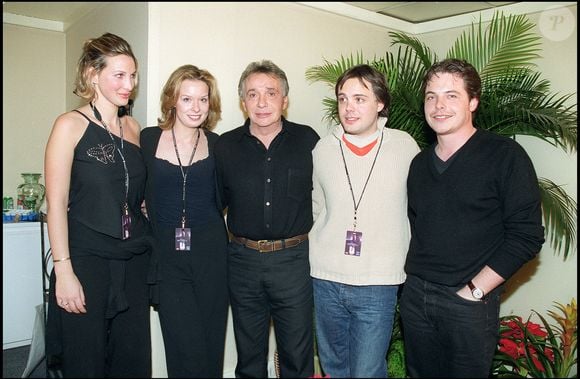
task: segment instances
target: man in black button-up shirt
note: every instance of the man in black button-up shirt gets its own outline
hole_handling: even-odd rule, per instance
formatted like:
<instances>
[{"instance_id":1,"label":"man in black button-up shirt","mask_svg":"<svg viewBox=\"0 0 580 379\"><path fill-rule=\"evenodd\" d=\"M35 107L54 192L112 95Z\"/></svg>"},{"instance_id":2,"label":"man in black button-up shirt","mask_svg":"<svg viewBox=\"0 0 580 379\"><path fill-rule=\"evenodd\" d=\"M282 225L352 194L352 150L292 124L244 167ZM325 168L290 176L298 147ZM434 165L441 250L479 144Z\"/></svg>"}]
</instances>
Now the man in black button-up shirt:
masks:
<instances>
[{"instance_id":1,"label":"man in black button-up shirt","mask_svg":"<svg viewBox=\"0 0 580 379\"><path fill-rule=\"evenodd\" d=\"M215 150L219 191L224 205L228 208L227 221L232 240L229 246L228 263L228 277L238 358L235 377L267 377L268 334L271 316L274 322L281 377L307 377L313 375L313 303L307 240L294 246L275 251L261 252L255 249L255 241L276 240L278 246L292 246L306 236L312 225L312 150L320 137L311 127L287 121L282 115L288 104L288 83L285 73L271 61L251 62L240 78L238 90L243 107L249 118L244 125L222 135L216 144Z\"/></svg>"}]
</instances>

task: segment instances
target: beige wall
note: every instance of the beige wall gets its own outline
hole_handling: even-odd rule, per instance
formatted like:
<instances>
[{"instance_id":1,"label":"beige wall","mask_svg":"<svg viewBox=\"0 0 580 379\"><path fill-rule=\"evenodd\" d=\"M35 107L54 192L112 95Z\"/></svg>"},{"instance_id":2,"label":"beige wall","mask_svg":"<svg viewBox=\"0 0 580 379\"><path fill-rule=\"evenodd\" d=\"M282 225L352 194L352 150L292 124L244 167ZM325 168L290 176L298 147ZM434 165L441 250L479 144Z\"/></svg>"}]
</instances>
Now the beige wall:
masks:
<instances>
[{"instance_id":1,"label":"beige wall","mask_svg":"<svg viewBox=\"0 0 580 379\"><path fill-rule=\"evenodd\" d=\"M287 74L290 86L288 118L297 122L311 124L320 134L326 134L327 126L322 124L321 100L328 92L321 84L307 84L304 75L307 67L322 63L323 56L332 59L361 50L368 54L382 54L388 43L388 36L382 28L292 3L162 3L150 3L149 55L150 69L149 75L150 84L148 96L148 125L154 125L159 113L159 95L164 82L172 71L180 65L188 63L207 69L217 78L222 100L222 120L215 131L219 133L241 125L244 120L238 101L237 87L240 74L251 61L269 59L279 65Z\"/></svg>"},{"instance_id":2,"label":"beige wall","mask_svg":"<svg viewBox=\"0 0 580 379\"><path fill-rule=\"evenodd\" d=\"M3 195L16 197L16 187L22 182L20 172L35 172L44 173L43 161L45 146L53 123L58 115L78 106L80 102L79 98L72 93L77 61L80 56L83 41L90 37L98 36L106 32L118 33L129 41L139 62L141 73L138 92L147 93L147 52L148 8L146 2L136 3L112 3L87 15L65 33L3 23ZM135 103L134 115L142 124L146 118L146 95L139 95ZM40 180L44 185L44 177Z\"/></svg>"},{"instance_id":3,"label":"beige wall","mask_svg":"<svg viewBox=\"0 0 580 379\"><path fill-rule=\"evenodd\" d=\"M72 93L78 60L82 51L82 46L85 40L99 36L106 32L110 32L121 36L129 42L138 61L139 77L138 86L133 97L136 97L133 109L133 115L143 126L146 116L146 98L148 78L146 74L148 69L147 52L148 26L148 2L111 2L86 15L66 31L67 58L66 63L66 104L67 110L74 109L82 103L82 99Z\"/></svg>"},{"instance_id":4,"label":"beige wall","mask_svg":"<svg viewBox=\"0 0 580 379\"><path fill-rule=\"evenodd\" d=\"M65 108L64 88L65 84L65 35L61 33L7 24L3 24L3 179L3 196L13 196L16 205L16 187L23 182L19 173L28 172L44 173L43 160L45 146L54 120ZM44 176L41 181L44 185Z\"/></svg>"},{"instance_id":5,"label":"beige wall","mask_svg":"<svg viewBox=\"0 0 580 379\"><path fill-rule=\"evenodd\" d=\"M366 57L381 56L390 48L388 29L293 3L130 3L121 2L108 5L87 16L65 34L4 25L4 164L4 195L13 193L20 182L19 173L32 170L42 172L43 151L50 127L56 115L74 106L75 98L71 97L72 73L80 52L80 43L87 37L110 31L121 34L132 44L140 64L140 86L134 114L143 127L155 125L159 112L159 94L168 75L178 66L188 63L207 69L216 76L221 94L223 114L216 131L222 133L240 125L243 121L237 94L237 85L240 74L249 62L266 58L272 60L287 72L290 84L290 101L288 116L290 120L311 125L322 135L326 134L328 126L322 122L323 113L321 102L324 97L332 95L332 91L319 83L309 84L304 75L307 67L322 64L324 58L333 61L341 56L362 51ZM564 303L577 296L576 253L567 263L555 256L547 243L539 257L509 282L508 292L502 307L502 314L516 312L526 316L531 308L544 312L555 300ZM563 41L555 42L545 38L539 67L544 77L552 82L554 92L576 93L577 67L576 53L577 34L575 27L573 35ZM538 175L566 185L565 190L577 200L577 154L569 155L531 138L517 137L534 161ZM442 57L463 28L429 33L419 36ZM154 313L154 374L158 377L165 375L162 344ZM228 330L224 374L233 375L236 356L230 317ZM36 147L23 149L22 140L32 140ZM540 14L534 14L530 18L536 23ZM571 10L576 18L576 6L570 6ZM66 78L64 71L66 55Z\"/></svg>"}]
</instances>

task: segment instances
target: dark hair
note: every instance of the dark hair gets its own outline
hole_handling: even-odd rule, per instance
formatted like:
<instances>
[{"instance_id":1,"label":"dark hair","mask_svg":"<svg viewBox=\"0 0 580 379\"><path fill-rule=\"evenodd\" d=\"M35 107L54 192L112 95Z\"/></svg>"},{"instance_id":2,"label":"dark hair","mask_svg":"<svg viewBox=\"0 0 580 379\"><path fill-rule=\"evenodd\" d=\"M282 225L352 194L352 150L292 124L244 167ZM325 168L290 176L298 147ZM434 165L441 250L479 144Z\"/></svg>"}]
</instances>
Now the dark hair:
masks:
<instances>
[{"instance_id":1,"label":"dark hair","mask_svg":"<svg viewBox=\"0 0 580 379\"><path fill-rule=\"evenodd\" d=\"M137 69L137 60L128 42L122 38L112 33L106 33L99 37L87 40L83 45L82 54L77 65L77 74L73 93L85 99L92 100L95 95L95 90L91 82L91 76L95 73L101 72L106 66L106 58L121 55L125 55L133 59Z\"/></svg>"},{"instance_id":2,"label":"dark hair","mask_svg":"<svg viewBox=\"0 0 580 379\"><path fill-rule=\"evenodd\" d=\"M428 69L423 78L421 90L424 95L428 83L434 75L437 75L443 73L448 73L463 79L465 88L470 100L474 98L479 100L481 95L481 79L475 67L466 61L458 59L449 58L434 64Z\"/></svg>"},{"instance_id":3,"label":"dark hair","mask_svg":"<svg viewBox=\"0 0 580 379\"><path fill-rule=\"evenodd\" d=\"M251 75L255 73L263 73L277 78L280 82L281 88L283 92L284 97L288 96L289 90L289 86L287 78L285 72L281 69L275 64L269 60L261 60L263 61L252 62L248 65L242 74L239 81L238 88L238 92L240 99L244 100L245 90L245 82L247 78Z\"/></svg>"},{"instance_id":4,"label":"dark hair","mask_svg":"<svg viewBox=\"0 0 580 379\"><path fill-rule=\"evenodd\" d=\"M367 64L362 64L354 66L343 73L338 79L335 88L335 94L338 98L338 94L346 81L352 78L357 78L364 87L368 88L365 81L371 84L373 93L380 103L384 105L383 109L377 114L382 117L387 117L391 100L391 96L388 87L385 76L379 71Z\"/></svg>"},{"instance_id":5,"label":"dark hair","mask_svg":"<svg viewBox=\"0 0 580 379\"><path fill-rule=\"evenodd\" d=\"M197 80L207 84L209 91L209 113L207 118L201 126L207 130L212 130L221 118L221 102L216 79L206 70L200 69L193 65L183 65L178 68L172 73L164 86L161 96L161 110L162 116L158 120L160 129L169 129L174 125L176 118L175 106L177 102L181 85L186 80Z\"/></svg>"}]
</instances>

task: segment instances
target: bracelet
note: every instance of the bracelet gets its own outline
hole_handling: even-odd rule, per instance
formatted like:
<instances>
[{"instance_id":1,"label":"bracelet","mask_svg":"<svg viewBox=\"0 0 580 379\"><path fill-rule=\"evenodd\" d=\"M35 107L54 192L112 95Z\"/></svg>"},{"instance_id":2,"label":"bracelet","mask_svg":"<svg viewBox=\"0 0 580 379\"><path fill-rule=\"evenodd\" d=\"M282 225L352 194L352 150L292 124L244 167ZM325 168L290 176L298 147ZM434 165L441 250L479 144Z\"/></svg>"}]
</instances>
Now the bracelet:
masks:
<instances>
[{"instance_id":1,"label":"bracelet","mask_svg":"<svg viewBox=\"0 0 580 379\"><path fill-rule=\"evenodd\" d=\"M66 261L71 259L70 256L65 258L59 259L53 259L53 263L56 263Z\"/></svg>"}]
</instances>

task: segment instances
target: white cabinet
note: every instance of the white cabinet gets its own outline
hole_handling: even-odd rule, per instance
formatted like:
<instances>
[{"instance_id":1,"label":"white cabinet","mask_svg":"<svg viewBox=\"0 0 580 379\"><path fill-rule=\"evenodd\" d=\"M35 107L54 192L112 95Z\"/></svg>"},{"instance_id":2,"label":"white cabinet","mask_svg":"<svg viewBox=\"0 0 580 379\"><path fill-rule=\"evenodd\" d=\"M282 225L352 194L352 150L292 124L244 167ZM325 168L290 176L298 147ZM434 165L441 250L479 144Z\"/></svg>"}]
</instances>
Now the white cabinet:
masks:
<instances>
[{"instance_id":1,"label":"white cabinet","mask_svg":"<svg viewBox=\"0 0 580 379\"><path fill-rule=\"evenodd\" d=\"M43 283L42 262L44 255L41 251L41 229L40 222L22 222L18 223L3 223L3 349L23 346L31 343L34 323L36 315L36 306L43 303ZM49 245L46 224L44 226L46 251Z\"/></svg>"}]
</instances>

